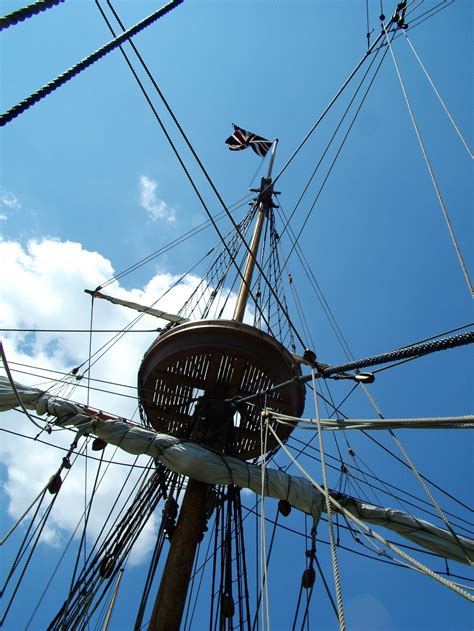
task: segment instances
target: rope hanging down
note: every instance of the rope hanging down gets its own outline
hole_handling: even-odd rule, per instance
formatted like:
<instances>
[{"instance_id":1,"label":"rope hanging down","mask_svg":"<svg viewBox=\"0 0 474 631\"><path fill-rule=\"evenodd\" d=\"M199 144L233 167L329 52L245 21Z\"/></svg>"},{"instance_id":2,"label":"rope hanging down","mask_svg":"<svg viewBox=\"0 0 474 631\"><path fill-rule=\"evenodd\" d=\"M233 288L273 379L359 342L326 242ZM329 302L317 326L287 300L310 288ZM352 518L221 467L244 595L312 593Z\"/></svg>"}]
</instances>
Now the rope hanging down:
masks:
<instances>
[{"instance_id":1,"label":"rope hanging down","mask_svg":"<svg viewBox=\"0 0 474 631\"><path fill-rule=\"evenodd\" d=\"M65 1L63 0L39 0L36 2L16 10L9 14L0 18L0 31L4 30L10 26L12 26L26 19L38 14Z\"/></svg>"},{"instance_id":2,"label":"rope hanging down","mask_svg":"<svg viewBox=\"0 0 474 631\"><path fill-rule=\"evenodd\" d=\"M110 52L114 50L179 5L184 1L182 0L172 0L172 1L103 46L88 56L28 97L0 116L0 126L4 126L18 116L61 86Z\"/></svg>"},{"instance_id":3,"label":"rope hanging down","mask_svg":"<svg viewBox=\"0 0 474 631\"><path fill-rule=\"evenodd\" d=\"M327 472L320 420L318 401L317 396L316 380L313 370L312 375L313 393L319 443L321 458L321 464L323 480L323 488L326 504L326 509L332 561L333 563L333 572L336 591L336 598L340 631L345 631L346 628L341 587L339 566L337 556L336 543L334 533L330 492L328 484Z\"/></svg>"}]
</instances>

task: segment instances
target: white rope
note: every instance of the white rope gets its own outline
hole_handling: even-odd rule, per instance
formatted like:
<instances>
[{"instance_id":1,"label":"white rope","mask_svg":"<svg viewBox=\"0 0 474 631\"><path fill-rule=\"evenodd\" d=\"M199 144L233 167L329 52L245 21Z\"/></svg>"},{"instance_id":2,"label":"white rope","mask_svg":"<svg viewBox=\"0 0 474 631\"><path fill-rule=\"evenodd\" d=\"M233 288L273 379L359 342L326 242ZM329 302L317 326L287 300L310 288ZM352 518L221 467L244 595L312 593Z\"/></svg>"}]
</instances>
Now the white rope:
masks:
<instances>
[{"instance_id":1,"label":"white rope","mask_svg":"<svg viewBox=\"0 0 474 631\"><path fill-rule=\"evenodd\" d=\"M472 562L465 548L444 514L444 513L421 476L420 475L408 454L403 447L400 441L394 432L389 428L389 433L415 476L438 513L438 514L452 535L454 539L460 548L468 563ZM383 419L383 416L375 401L368 390L365 384L361 384L364 391L367 397L373 406L377 414Z\"/></svg>"},{"instance_id":2,"label":"white rope","mask_svg":"<svg viewBox=\"0 0 474 631\"><path fill-rule=\"evenodd\" d=\"M329 494L329 500L333 507L339 512L345 515L348 519L357 524L377 540L410 563L417 569L427 575L441 583L469 601L474 603L474 597L451 581L443 577L430 569L400 549L394 544L389 541L370 528L338 502ZM292 455L273 428L269 425L270 430L282 449L287 455L293 463L314 486L318 490L324 494L324 490L311 476Z\"/></svg>"},{"instance_id":3,"label":"white rope","mask_svg":"<svg viewBox=\"0 0 474 631\"><path fill-rule=\"evenodd\" d=\"M319 409L317 397L316 379L312 371L313 393L318 431L321 459L321 464L324 487L324 492L326 503L327 520L329 533L331 553L333 565L333 572L336 591L336 595L338 614L339 626L341 631L345 631L346 627L345 623L340 576L334 532L332 513L327 474L321 428L319 420Z\"/></svg>"},{"instance_id":4,"label":"white rope","mask_svg":"<svg viewBox=\"0 0 474 631\"><path fill-rule=\"evenodd\" d=\"M261 463L261 554L261 579L262 609L261 613L262 619L262 630L270 629L269 597L268 592L268 566L266 552L266 530L265 507L265 487L266 465L266 459L268 432L268 424L265 424L265 432L264 429L264 416L260 415ZM265 621L267 626L265 627Z\"/></svg>"},{"instance_id":5,"label":"white rope","mask_svg":"<svg viewBox=\"0 0 474 631\"><path fill-rule=\"evenodd\" d=\"M332 431L357 429L384 430L392 428L403 429L474 429L474 416L470 415L454 417L387 419L319 419L320 424L322 431ZM317 426L317 422L313 419L295 417L279 413L269 410L268 414L278 423L289 426L294 427L296 421L298 424L298 429L313 430Z\"/></svg>"},{"instance_id":6,"label":"white rope","mask_svg":"<svg viewBox=\"0 0 474 631\"><path fill-rule=\"evenodd\" d=\"M443 100L426 69L405 31L403 29L403 33L416 58L425 74L428 80L440 102L459 137L472 160L474 157L474 155L467 143L458 127L455 122Z\"/></svg>"},{"instance_id":7,"label":"white rope","mask_svg":"<svg viewBox=\"0 0 474 631\"><path fill-rule=\"evenodd\" d=\"M474 297L474 287L472 283L450 220L439 188L430 162L415 119L413 111L410 104L406 90L391 44L384 26L383 26L387 43L389 47L404 97L415 131L421 150L433 184L440 206L452 240L460 265L466 281L467 285L472 297Z\"/></svg>"}]
</instances>

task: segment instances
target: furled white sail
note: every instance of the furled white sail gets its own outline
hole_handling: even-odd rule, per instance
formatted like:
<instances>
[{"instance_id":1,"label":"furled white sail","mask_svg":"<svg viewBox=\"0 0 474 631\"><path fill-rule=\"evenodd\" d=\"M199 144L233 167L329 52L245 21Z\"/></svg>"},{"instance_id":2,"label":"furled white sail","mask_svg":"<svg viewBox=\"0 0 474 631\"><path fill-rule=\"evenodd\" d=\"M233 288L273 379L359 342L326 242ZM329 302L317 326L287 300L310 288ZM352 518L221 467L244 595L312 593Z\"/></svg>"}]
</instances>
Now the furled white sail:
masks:
<instances>
[{"instance_id":1,"label":"furled white sail","mask_svg":"<svg viewBox=\"0 0 474 631\"><path fill-rule=\"evenodd\" d=\"M307 479L267 468L262 485L262 468L229 456L222 456L196 444L140 427L122 419L95 412L83 406L50 395L38 389L14 383L22 404L26 408L35 410L38 415L48 414L57 418L56 424L65 427L74 427L82 433L94 434L109 443L118 446L126 452L134 454L146 454L159 460L171 470L202 482L212 484L234 484L242 488L248 488L258 494L263 492L267 496L288 501L292 506L309 514L317 521L324 507L323 496ZM398 510L378 507L341 494L335 494L339 503L355 516L369 523L380 525L397 533L423 547L445 557L464 563L474 564L474 540L459 536L455 537L448 531ZM8 379L0 377L0 412L19 406L18 397Z\"/></svg>"}]
</instances>

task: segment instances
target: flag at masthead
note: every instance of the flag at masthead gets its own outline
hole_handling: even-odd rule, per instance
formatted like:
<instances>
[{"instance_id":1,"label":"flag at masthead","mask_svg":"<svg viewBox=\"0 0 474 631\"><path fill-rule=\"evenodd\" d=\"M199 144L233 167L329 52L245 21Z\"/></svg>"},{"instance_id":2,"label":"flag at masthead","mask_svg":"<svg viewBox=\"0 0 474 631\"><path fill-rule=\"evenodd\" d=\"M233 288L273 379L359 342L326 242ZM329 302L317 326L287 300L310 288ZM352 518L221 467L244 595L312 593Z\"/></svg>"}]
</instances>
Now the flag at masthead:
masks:
<instances>
[{"instance_id":1,"label":"flag at masthead","mask_svg":"<svg viewBox=\"0 0 474 631\"><path fill-rule=\"evenodd\" d=\"M235 151L239 151L251 147L256 154L262 157L265 157L273 143L270 141L253 133L247 131L233 124L234 132L225 142L230 150Z\"/></svg>"}]
</instances>

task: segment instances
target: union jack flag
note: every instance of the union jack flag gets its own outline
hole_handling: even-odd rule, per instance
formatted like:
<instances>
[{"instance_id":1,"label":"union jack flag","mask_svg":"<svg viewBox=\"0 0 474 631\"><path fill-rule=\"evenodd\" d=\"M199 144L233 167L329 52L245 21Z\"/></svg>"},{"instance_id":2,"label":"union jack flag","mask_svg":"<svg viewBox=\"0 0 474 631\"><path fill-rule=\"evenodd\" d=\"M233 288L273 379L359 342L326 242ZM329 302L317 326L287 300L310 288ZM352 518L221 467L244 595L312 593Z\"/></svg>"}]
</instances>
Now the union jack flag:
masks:
<instances>
[{"instance_id":1,"label":"union jack flag","mask_svg":"<svg viewBox=\"0 0 474 631\"><path fill-rule=\"evenodd\" d=\"M244 130L233 124L234 132L225 142L230 150L235 151L239 151L251 147L255 153L261 157L265 156L273 143L270 141L250 132Z\"/></svg>"}]
</instances>

